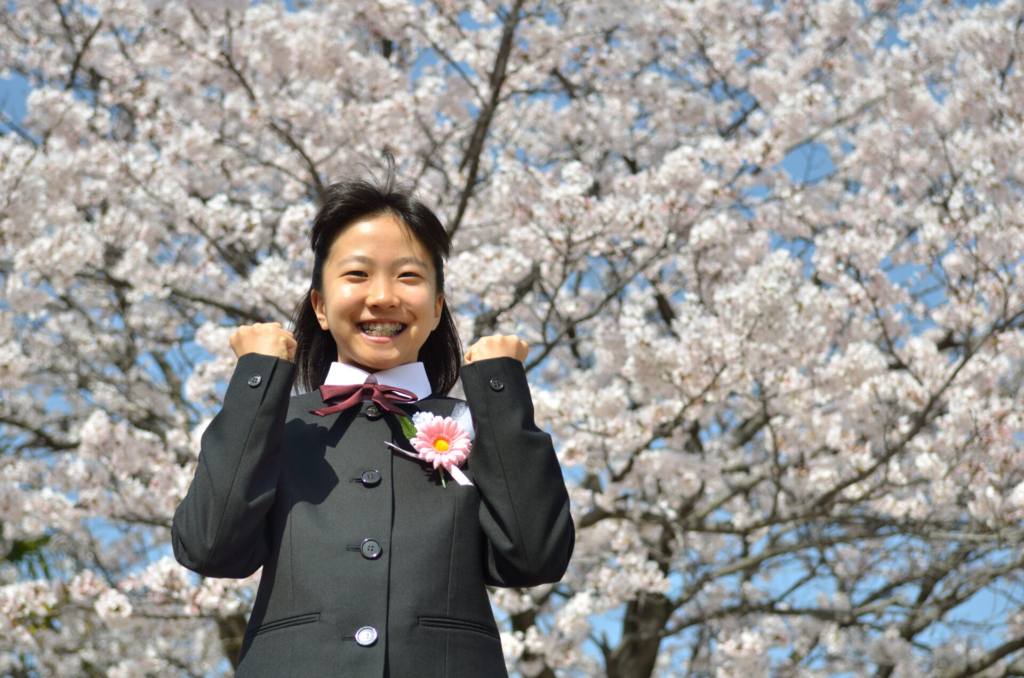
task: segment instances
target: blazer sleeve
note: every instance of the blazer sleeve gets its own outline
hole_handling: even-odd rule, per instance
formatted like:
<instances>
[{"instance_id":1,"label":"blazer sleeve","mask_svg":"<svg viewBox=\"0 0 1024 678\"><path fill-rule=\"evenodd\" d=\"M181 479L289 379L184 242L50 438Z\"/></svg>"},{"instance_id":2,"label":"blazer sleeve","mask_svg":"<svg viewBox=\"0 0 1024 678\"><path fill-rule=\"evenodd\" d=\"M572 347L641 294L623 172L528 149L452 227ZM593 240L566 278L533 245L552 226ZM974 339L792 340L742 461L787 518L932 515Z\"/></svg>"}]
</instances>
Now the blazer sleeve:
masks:
<instances>
[{"instance_id":1,"label":"blazer sleeve","mask_svg":"<svg viewBox=\"0 0 1024 678\"><path fill-rule=\"evenodd\" d=\"M495 358L472 363L462 368L460 374L467 402L475 420L476 436L473 449L467 465L481 498L479 519L487 540L485 571L487 583L498 586L532 586L559 581L567 568L574 546L575 534L568 495L550 436L536 427L532 400L522 364L511 358Z\"/></svg>"},{"instance_id":2,"label":"blazer sleeve","mask_svg":"<svg viewBox=\"0 0 1024 678\"><path fill-rule=\"evenodd\" d=\"M225 395L223 406L203 434L197 468L186 496L175 512L171 532L172 549L179 563L200 574L213 577L243 578L253 574L263 563L270 549L266 520L267 514L275 499L280 453L284 436L284 428L295 371L294 363L266 355L246 354L239 359Z\"/></svg>"}]
</instances>

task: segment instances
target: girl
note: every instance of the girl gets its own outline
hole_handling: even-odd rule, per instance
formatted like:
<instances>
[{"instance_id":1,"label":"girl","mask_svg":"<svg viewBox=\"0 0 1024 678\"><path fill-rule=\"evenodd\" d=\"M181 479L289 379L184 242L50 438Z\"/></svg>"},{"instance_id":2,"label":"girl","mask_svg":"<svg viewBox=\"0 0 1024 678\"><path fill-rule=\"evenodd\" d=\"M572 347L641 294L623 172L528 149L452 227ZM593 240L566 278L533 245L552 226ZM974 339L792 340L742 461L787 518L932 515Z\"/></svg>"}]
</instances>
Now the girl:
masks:
<instances>
[{"instance_id":1,"label":"girl","mask_svg":"<svg viewBox=\"0 0 1024 678\"><path fill-rule=\"evenodd\" d=\"M444 297L443 263L450 253L449 236L435 215L395 179L391 166L384 182L348 181L327 187L310 233L314 264L309 296L297 309L294 336L275 322L239 328L230 339L238 360L222 409L204 433L195 477L173 520L172 543L177 561L202 576L244 578L264 568L241 651L237 678L296 676L507 678L500 641L485 586L531 586L559 581L567 567L575 539L568 498L550 437L537 428L523 366L528 347L515 336L481 338L462 358L458 336ZM445 396L460 376L472 418L457 416L461 401ZM289 398L295 379L307 392Z\"/></svg>"}]
</instances>

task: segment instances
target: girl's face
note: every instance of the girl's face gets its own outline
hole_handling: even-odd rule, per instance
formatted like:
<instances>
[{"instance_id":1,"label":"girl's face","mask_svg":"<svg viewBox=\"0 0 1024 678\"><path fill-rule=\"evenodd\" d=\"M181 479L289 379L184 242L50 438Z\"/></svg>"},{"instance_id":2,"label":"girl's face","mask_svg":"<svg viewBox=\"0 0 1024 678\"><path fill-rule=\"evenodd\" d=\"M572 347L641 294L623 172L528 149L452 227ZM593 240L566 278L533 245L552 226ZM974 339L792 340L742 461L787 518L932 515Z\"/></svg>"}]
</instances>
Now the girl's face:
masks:
<instances>
[{"instance_id":1,"label":"girl's face","mask_svg":"<svg viewBox=\"0 0 1024 678\"><path fill-rule=\"evenodd\" d=\"M324 264L322 292L311 291L311 301L322 329L330 331L337 345L339 361L373 372L416 361L419 351L430 333L439 324L444 297L436 288L436 274L429 251L403 224L389 214L360 219L343 230L335 239Z\"/></svg>"}]
</instances>

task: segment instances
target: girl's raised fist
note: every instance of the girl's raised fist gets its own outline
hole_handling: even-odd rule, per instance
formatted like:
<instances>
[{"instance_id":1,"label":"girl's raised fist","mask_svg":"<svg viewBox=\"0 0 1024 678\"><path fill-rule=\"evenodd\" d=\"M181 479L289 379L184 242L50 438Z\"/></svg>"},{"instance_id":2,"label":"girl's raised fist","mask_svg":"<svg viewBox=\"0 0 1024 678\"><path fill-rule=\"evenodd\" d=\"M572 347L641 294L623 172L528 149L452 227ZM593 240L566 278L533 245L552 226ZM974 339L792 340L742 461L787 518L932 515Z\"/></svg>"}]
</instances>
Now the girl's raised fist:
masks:
<instances>
[{"instance_id":1,"label":"girl's raised fist","mask_svg":"<svg viewBox=\"0 0 1024 678\"><path fill-rule=\"evenodd\" d=\"M259 323L241 326L237 328L230 338L230 344L237 357L250 353L254 353L272 356L287 360L292 360L297 344L292 332L283 329L281 323Z\"/></svg>"},{"instance_id":2,"label":"girl's raised fist","mask_svg":"<svg viewBox=\"0 0 1024 678\"><path fill-rule=\"evenodd\" d=\"M469 348L464 357L465 364L492 358L509 357L524 363L529 351L529 346L517 336L511 335L492 335L480 339Z\"/></svg>"}]
</instances>

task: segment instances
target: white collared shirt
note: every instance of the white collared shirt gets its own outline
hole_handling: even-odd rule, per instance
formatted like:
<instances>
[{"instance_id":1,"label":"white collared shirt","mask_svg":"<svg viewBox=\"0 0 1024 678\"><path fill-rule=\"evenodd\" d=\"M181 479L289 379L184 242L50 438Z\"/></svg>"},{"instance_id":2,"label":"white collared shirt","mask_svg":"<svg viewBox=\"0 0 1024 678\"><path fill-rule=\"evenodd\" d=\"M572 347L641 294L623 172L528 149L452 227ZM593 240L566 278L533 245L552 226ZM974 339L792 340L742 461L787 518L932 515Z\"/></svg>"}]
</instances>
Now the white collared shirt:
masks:
<instances>
[{"instance_id":1,"label":"white collared shirt","mask_svg":"<svg viewBox=\"0 0 1024 678\"><path fill-rule=\"evenodd\" d=\"M397 366L371 374L380 385L405 389L415 394L417 400L421 400L431 395L432 389L421 361ZM339 362L333 362L325 381L325 385L343 385L364 384L371 373L359 368Z\"/></svg>"}]
</instances>

